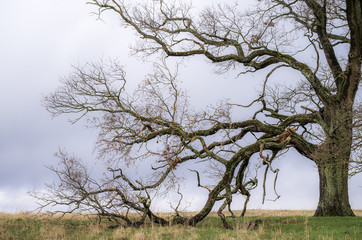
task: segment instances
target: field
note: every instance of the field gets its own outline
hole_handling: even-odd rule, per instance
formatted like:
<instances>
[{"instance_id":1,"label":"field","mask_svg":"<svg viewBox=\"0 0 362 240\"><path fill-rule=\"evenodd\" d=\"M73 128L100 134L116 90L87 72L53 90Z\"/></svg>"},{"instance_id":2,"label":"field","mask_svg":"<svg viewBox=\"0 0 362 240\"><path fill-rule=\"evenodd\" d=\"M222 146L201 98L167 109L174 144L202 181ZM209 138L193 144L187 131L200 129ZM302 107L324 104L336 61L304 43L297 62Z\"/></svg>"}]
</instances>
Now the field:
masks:
<instances>
[{"instance_id":1,"label":"field","mask_svg":"<svg viewBox=\"0 0 362 240\"><path fill-rule=\"evenodd\" d=\"M35 239L126 239L134 240L149 239L205 239L209 240L216 239L327 239L362 239L362 210L355 211L357 217L333 217L321 218L311 217L314 211L260 210L249 210L246 217L242 221L252 221L260 218L263 222L259 230L251 231L242 228L235 230L226 230L221 227L221 221L213 214L195 228L180 226L160 227L151 225L136 229L129 228L125 229L112 229L108 227L112 225L106 219L99 223L95 217L82 215L71 215L61 219L57 216L25 214L0 214L0 240L22 239L26 240Z\"/></svg>"}]
</instances>

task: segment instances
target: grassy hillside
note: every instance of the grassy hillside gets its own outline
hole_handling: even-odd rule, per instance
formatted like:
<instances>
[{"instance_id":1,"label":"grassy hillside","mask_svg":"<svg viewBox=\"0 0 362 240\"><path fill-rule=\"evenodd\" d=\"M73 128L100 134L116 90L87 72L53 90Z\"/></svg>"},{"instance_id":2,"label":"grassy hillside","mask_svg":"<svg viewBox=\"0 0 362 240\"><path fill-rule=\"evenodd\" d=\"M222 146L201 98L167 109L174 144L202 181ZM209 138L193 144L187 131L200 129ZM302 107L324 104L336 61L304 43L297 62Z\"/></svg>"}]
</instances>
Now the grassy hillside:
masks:
<instances>
[{"instance_id":1,"label":"grassy hillside","mask_svg":"<svg viewBox=\"0 0 362 240\"><path fill-rule=\"evenodd\" d=\"M44 215L22 214L0 214L0 239L27 239L121 239L205 239L210 240L215 239L362 239L362 211L355 211L358 217L337 217L319 218L311 217L313 211L292 211L250 210L247 215L242 221L250 221L258 219L264 220L262 225L257 231L249 231L242 228L235 230L226 230L222 228L220 220L216 216L211 216L195 228L179 226L161 227L149 225L138 229L110 229L111 223L103 219L99 224L96 217L81 215L74 215L68 216L60 220L58 217Z\"/></svg>"}]
</instances>

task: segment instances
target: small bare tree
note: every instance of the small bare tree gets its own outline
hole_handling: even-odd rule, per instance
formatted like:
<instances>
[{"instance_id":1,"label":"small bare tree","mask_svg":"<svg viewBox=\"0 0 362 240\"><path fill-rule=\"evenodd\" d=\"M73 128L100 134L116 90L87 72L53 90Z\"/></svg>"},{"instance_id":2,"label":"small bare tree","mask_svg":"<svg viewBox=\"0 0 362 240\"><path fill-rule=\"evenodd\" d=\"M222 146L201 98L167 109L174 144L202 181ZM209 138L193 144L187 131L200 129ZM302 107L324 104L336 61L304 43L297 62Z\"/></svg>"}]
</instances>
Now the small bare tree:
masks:
<instances>
[{"instance_id":1,"label":"small bare tree","mask_svg":"<svg viewBox=\"0 0 362 240\"><path fill-rule=\"evenodd\" d=\"M253 155L259 155L267 171L279 172L270 165L282 151L291 147L317 164L320 180L320 197L315 216L353 216L348 197L348 176L350 166L352 174L360 171L361 131L360 109L357 105L356 95L361 82L361 67L362 51L361 2L354 0L305 0L301 1L277 0L258 1L259 5L252 11L241 12L238 5L220 5L204 9L195 17L191 6L163 1L148 1L144 4L132 5L120 0L90 0L90 4L97 6L100 14L108 10L118 14L125 26L131 26L142 39L134 51L148 56L160 51L168 56L182 57L202 55L213 62L221 72L244 66L242 73L250 73L264 69L268 70L260 97L247 106L238 103L222 102L218 106L202 112L192 111L187 95L177 84L176 77L165 64L158 64L154 73L148 76L131 96L125 90L125 73L117 62L90 64L83 68L78 68L67 78L63 80L63 86L44 100L45 107L54 115L69 113L81 114L74 121L89 115L89 123L100 130L97 146L101 156L108 160L109 175L100 181L93 180L88 174L85 167L72 157L60 153L61 164L59 168L52 168L60 178L60 184L49 186L54 192L50 195L34 195L48 204L65 205L71 207L65 211L91 209L129 225L140 225L147 217L156 223L195 225L209 214L216 202L223 201L218 212L226 228L231 228L222 212L226 207L234 217L230 204L234 196L240 194L246 196L243 215L250 196L250 191L258 180L248 178L246 173ZM216 184L204 184L200 172L192 168L199 187L203 187L208 194L207 201L201 210L192 217L181 216L177 208L172 219L161 218L151 211L152 198L160 189L174 186L180 171L185 170L182 166L201 162L219 170ZM293 80L290 87L270 87L268 81L273 74L285 68L298 73L302 81ZM125 167L147 162L153 172L149 178L134 179L126 174ZM239 121L235 113L246 107L257 108L253 117L245 121ZM128 215L128 211L140 213L140 218L135 221Z\"/></svg>"}]
</instances>

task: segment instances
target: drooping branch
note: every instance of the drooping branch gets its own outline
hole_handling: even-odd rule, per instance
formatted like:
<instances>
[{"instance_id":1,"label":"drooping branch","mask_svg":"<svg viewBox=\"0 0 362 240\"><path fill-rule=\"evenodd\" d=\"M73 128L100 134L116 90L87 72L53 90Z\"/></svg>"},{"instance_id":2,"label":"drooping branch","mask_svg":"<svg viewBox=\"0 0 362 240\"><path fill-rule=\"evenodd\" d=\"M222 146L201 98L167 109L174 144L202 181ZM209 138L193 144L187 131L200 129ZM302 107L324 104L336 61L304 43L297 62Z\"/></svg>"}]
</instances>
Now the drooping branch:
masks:
<instances>
[{"instance_id":1,"label":"drooping branch","mask_svg":"<svg viewBox=\"0 0 362 240\"><path fill-rule=\"evenodd\" d=\"M275 172L274 187L274 192L276 196L276 201L280 196L276 190L276 184L279 171L279 169L273 169L271 165L272 160L276 157L277 152L273 150L273 154L271 158L269 160L269 155L264 156L263 154L264 146L262 143L260 146L259 156L263 159L263 164L267 165L267 166L264 173L263 188L263 198L262 202L264 203L266 195L266 189L265 185L266 183L267 175L269 168L274 174ZM294 131L290 130L283 136L282 140L283 139L282 141L290 141L291 139L291 135L293 132Z\"/></svg>"}]
</instances>

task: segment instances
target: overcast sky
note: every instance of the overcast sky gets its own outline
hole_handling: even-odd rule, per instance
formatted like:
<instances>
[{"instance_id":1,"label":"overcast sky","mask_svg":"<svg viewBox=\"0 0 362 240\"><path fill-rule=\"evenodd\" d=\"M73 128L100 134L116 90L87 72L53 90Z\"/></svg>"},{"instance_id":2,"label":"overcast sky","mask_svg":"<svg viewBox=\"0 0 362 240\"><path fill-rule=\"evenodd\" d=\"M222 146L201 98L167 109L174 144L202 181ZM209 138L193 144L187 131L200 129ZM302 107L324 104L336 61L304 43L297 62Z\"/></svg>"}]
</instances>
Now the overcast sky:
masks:
<instances>
[{"instance_id":1,"label":"overcast sky","mask_svg":"<svg viewBox=\"0 0 362 240\"><path fill-rule=\"evenodd\" d=\"M0 112L0 211L5 212L27 211L37 207L25 192L35 190L41 190L44 184L53 181L54 176L44 165L57 164L54 154L60 147L72 152L94 165L92 152L97 132L86 128L81 124L71 125L67 120L67 116L52 119L50 115L41 105L41 99L59 86L59 79L71 72L71 66L110 57L118 57L119 61L125 65L130 83L135 85L149 70L151 65L130 56L129 46L135 42L135 34L129 29L122 29L116 18L108 17L103 21L97 21L96 16L89 14L95 9L85 4L85 0L1 0L0 15ZM318 201L318 175L314 164L293 151L275 164L281 169L279 180L278 191L281 196L280 201L261 204L261 188L257 189L249 206L253 208L304 209L315 209ZM215 96L235 98L242 96L246 99L252 99L255 86L246 82L259 77L237 78L232 74L218 75L211 74L213 69L201 57L184 62L181 73L194 103L204 105L215 100ZM362 175L350 179L350 201L353 209L362 209ZM196 205L202 202L198 191L191 190L187 195L191 197L191 201Z\"/></svg>"}]
</instances>

